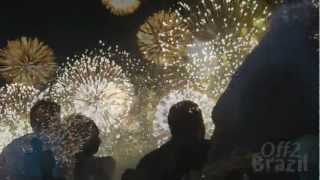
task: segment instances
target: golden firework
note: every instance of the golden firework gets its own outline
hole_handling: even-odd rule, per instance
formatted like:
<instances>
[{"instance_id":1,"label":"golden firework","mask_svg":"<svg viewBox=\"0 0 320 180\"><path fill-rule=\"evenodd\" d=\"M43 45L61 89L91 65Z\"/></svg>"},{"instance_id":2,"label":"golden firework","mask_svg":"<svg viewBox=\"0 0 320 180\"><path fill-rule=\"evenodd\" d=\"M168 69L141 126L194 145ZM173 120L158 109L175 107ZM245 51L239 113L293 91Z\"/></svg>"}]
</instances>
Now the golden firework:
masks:
<instances>
[{"instance_id":1,"label":"golden firework","mask_svg":"<svg viewBox=\"0 0 320 180\"><path fill-rule=\"evenodd\" d=\"M191 39L191 35L189 30L187 24L182 21L175 12L170 12L160 11L147 19L147 21L141 26L139 31L137 35L138 39L138 45L145 59L146 59L154 63L163 65L167 66L174 65L181 61L185 57L186 53L187 46Z\"/></svg>"},{"instance_id":2,"label":"golden firework","mask_svg":"<svg viewBox=\"0 0 320 180\"><path fill-rule=\"evenodd\" d=\"M52 49L45 45L36 38L34 39L23 37L22 38L14 41L9 41L6 48L0 50L0 73L7 81L11 82L20 83L28 85L41 85L45 84L52 79L55 74L56 68L57 67L54 61L55 57Z\"/></svg>"},{"instance_id":3,"label":"golden firework","mask_svg":"<svg viewBox=\"0 0 320 180\"><path fill-rule=\"evenodd\" d=\"M102 0L102 2L107 9L109 9L112 14L120 16L131 14L135 12L139 7L141 3L139 0Z\"/></svg>"}]
</instances>

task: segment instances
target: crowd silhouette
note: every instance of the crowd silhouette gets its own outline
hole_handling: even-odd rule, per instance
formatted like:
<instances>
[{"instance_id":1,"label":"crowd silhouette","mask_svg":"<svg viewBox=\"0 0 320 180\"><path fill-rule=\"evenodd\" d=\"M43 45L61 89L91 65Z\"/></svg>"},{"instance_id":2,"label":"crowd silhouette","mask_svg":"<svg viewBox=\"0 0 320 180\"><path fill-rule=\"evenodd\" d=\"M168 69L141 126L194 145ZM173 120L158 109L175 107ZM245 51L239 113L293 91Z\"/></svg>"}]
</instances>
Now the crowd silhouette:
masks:
<instances>
[{"instance_id":1,"label":"crowd silhouette","mask_svg":"<svg viewBox=\"0 0 320 180\"><path fill-rule=\"evenodd\" d=\"M172 136L165 144L144 156L139 162L135 168L125 170L122 176L122 180L263 180L314 180L318 178L318 146L318 132L315 128L318 123L316 96L314 92L318 82L314 76L318 62L313 62L318 55L318 45L314 45L307 34L315 29L315 24L309 25L304 22L314 22L319 17L311 7L300 2L300 6L293 5L294 12L300 12L301 17L305 17L302 22L293 17L290 21L290 17L283 18L283 11L289 16L291 12L290 5L276 13L270 31L260 45L249 57L233 78L227 90L219 100L212 113L216 129L210 141L205 139L205 127L201 110L197 104L187 100L178 102L171 107L168 117L169 128ZM98 128L93 120L80 114L74 114L66 118L68 126L63 129L60 105L49 100L40 100L30 109L30 123L33 133L17 138L4 148L0 155L0 180L113 180L117 162L111 157L95 157L101 143ZM267 143L280 144L284 141L298 143L297 160L307 154L304 164L308 167L302 171L297 170L292 172L288 170L279 172L273 169L274 164L269 164L269 171L255 171L252 164L253 156ZM269 52L275 49L274 54L266 56ZM295 90L297 83L301 86Z\"/></svg>"}]
</instances>

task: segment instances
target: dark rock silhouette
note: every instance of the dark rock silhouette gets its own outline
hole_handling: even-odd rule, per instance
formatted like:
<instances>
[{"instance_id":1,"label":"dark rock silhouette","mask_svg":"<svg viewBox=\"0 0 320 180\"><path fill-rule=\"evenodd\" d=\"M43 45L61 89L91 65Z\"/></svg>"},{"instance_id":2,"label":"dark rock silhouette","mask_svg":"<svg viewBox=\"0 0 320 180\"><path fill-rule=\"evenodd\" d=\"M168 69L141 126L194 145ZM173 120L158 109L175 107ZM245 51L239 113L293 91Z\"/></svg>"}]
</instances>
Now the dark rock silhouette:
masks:
<instances>
[{"instance_id":1,"label":"dark rock silhouette","mask_svg":"<svg viewBox=\"0 0 320 180\"><path fill-rule=\"evenodd\" d=\"M312 34L308 33L306 23L310 22L316 23L316 17L312 16L306 19L304 13L311 14L312 9L300 9L297 20L292 20L284 21L281 9L273 18L272 25L270 31L255 50L248 57L246 61L235 75L228 88L218 102L213 112L213 116L216 127L214 135L214 140L221 138L220 142L225 142L226 147L228 143L240 146L257 146L269 140L284 139L282 138L291 139L310 133L317 133L317 116L318 112L317 108L318 80L317 74L318 68L318 56L317 47L312 38Z\"/></svg>"},{"instance_id":2,"label":"dark rock silhouette","mask_svg":"<svg viewBox=\"0 0 320 180\"><path fill-rule=\"evenodd\" d=\"M207 159L207 152L209 148L209 143L204 139L205 129L203 122L201 110L199 108L196 104L190 101L182 101L173 106L170 110L168 120L169 125L172 135L171 140L156 150L145 156L139 163L135 172L131 172L123 177L128 179L128 176L135 176L135 179L144 180L151 180L149 179L158 180L179 180L200 172Z\"/></svg>"},{"instance_id":3,"label":"dark rock silhouette","mask_svg":"<svg viewBox=\"0 0 320 180\"><path fill-rule=\"evenodd\" d=\"M313 134L318 137L318 92L318 56L319 52L318 42L315 38L315 34L319 32L318 21L318 9L306 1L297 3L291 3L282 7L275 13L271 19L271 27L269 31L256 49L249 55L244 63L233 77L231 82L227 89L218 102L212 114L216 128L212 140L212 147L209 154L209 166L220 160L226 159L231 156L232 152L238 149L242 149L248 152L257 152L261 150L261 146L267 142L278 142L282 140L292 140L307 134ZM271 174L265 174L255 178L257 179L286 179L283 177Z\"/></svg>"}]
</instances>

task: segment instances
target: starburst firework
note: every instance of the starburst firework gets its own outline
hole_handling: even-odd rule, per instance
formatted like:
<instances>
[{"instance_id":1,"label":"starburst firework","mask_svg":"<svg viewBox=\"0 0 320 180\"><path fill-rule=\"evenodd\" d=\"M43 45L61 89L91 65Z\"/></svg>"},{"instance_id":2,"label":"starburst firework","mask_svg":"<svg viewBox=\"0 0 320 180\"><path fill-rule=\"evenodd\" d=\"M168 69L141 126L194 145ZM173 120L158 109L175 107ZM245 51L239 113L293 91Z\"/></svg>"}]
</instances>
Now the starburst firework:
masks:
<instances>
[{"instance_id":1,"label":"starburst firework","mask_svg":"<svg viewBox=\"0 0 320 180\"><path fill-rule=\"evenodd\" d=\"M29 122L29 112L33 104L38 98L40 92L36 89L32 87L19 84L11 84L1 88L0 91L0 132L1 136L0 147L0 153L2 149L14 139L32 132L31 126Z\"/></svg>"},{"instance_id":2,"label":"starburst firework","mask_svg":"<svg viewBox=\"0 0 320 180\"><path fill-rule=\"evenodd\" d=\"M102 0L102 2L105 6L106 8L110 10L113 14L121 16L131 14L135 12L139 7L141 3L139 0Z\"/></svg>"},{"instance_id":3,"label":"starburst firework","mask_svg":"<svg viewBox=\"0 0 320 180\"><path fill-rule=\"evenodd\" d=\"M187 24L180 20L175 12L170 12L160 11L147 19L147 21L141 26L139 31L137 35L138 39L138 44L142 53L144 58L154 63L163 65L167 66L174 65L178 63L183 59L186 54L186 49L187 45L190 41L191 35L187 27Z\"/></svg>"},{"instance_id":4,"label":"starburst firework","mask_svg":"<svg viewBox=\"0 0 320 180\"><path fill-rule=\"evenodd\" d=\"M134 95L133 86L120 66L115 63L112 58L113 57L109 52L110 57L105 56L101 56L101 52L97 54L92 52L88 52L74 58L71 63L67 64L62 74L58 79L56 83L51 90L51 97L63 106L63 114L68 115L74 113L80 113L94 120L101 132L101 137L103 140L99 153L104 154L108 153L117 139L117 136L113 137L113 135L122 130L124 126L127 127L123 129L130 131L132 123L128 121L127 116L130 110Z\"/></svg>"},{"instance_id":5,"label":"starburst firework","mask_svg":"<svg viewBox=\"0 0 320 180\"><path fill-rule=\"evenodd\" d=\"M41 85L45 84L52 79L55 74L56 69L56 65L54 61L54 57L53 50L51 49L42 42L40 42L37 38L33 39L22 37L21 39L13 41L9 41L7 47L0 51L0 73L4 78L10 82L21 83L28 85Z\"/></svg>"},{"instance_id":6,"label":"starburst firework","mask_svg":"<svg viewBox=\"0 0 320 180\"><path fill-rule=\"evenodd\" d=\"M211 118L211 112L215 104L213 100L205 94L196 91L190 90L176 90L171 92L166 96L161 99L156 109L157 109L155 115L155 120L153 124L153 128L154 130L153 135L158 139L158 145L160 145L167 141L170 136L170 133L168 123L168 116L170 108L175 104L181 101L188 100L192 101L199 105L200 109L202 110L204 121L206 128L206 138L210 138L212 134L214 129L214 125Z\"/></svg>"}]
</instances>

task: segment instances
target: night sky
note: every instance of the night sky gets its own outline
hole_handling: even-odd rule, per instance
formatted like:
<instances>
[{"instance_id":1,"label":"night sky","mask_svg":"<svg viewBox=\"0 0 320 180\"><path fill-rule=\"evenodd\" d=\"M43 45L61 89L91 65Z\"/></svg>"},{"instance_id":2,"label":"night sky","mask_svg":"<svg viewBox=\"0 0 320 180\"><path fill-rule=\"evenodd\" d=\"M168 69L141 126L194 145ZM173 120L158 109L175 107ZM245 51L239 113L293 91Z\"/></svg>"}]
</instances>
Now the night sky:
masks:
<instances>
[{"instance_id":1,"label":"night sky","mask_svg":"<svg viewBox=\"0 0 320 180\"><path fill-rule=\"evenodd\" d=\"M139 9L133 14L126 16L117 16L113 15L102 5L101 0L56 0L52 1L40 0L5 0L5 2L1 2L0 11L0 20L1 24L0 33L0 48L4 47L8 40L13 40L22 36L33 37L37 37L42 41L46 42L50 47L54 49L58 62L62 62L66 56L71 56L76 53L82 52L85 49L94 48L98 46L98 41L102 40L109 45L114 45L118 44L123 49L127 50L135 55L139 55L136 43L136 36L139 26L143 24L147 17L162 9L167 9L173 5L177 1L173 0L143 0Z\"/></svg>"}]
</instances>

